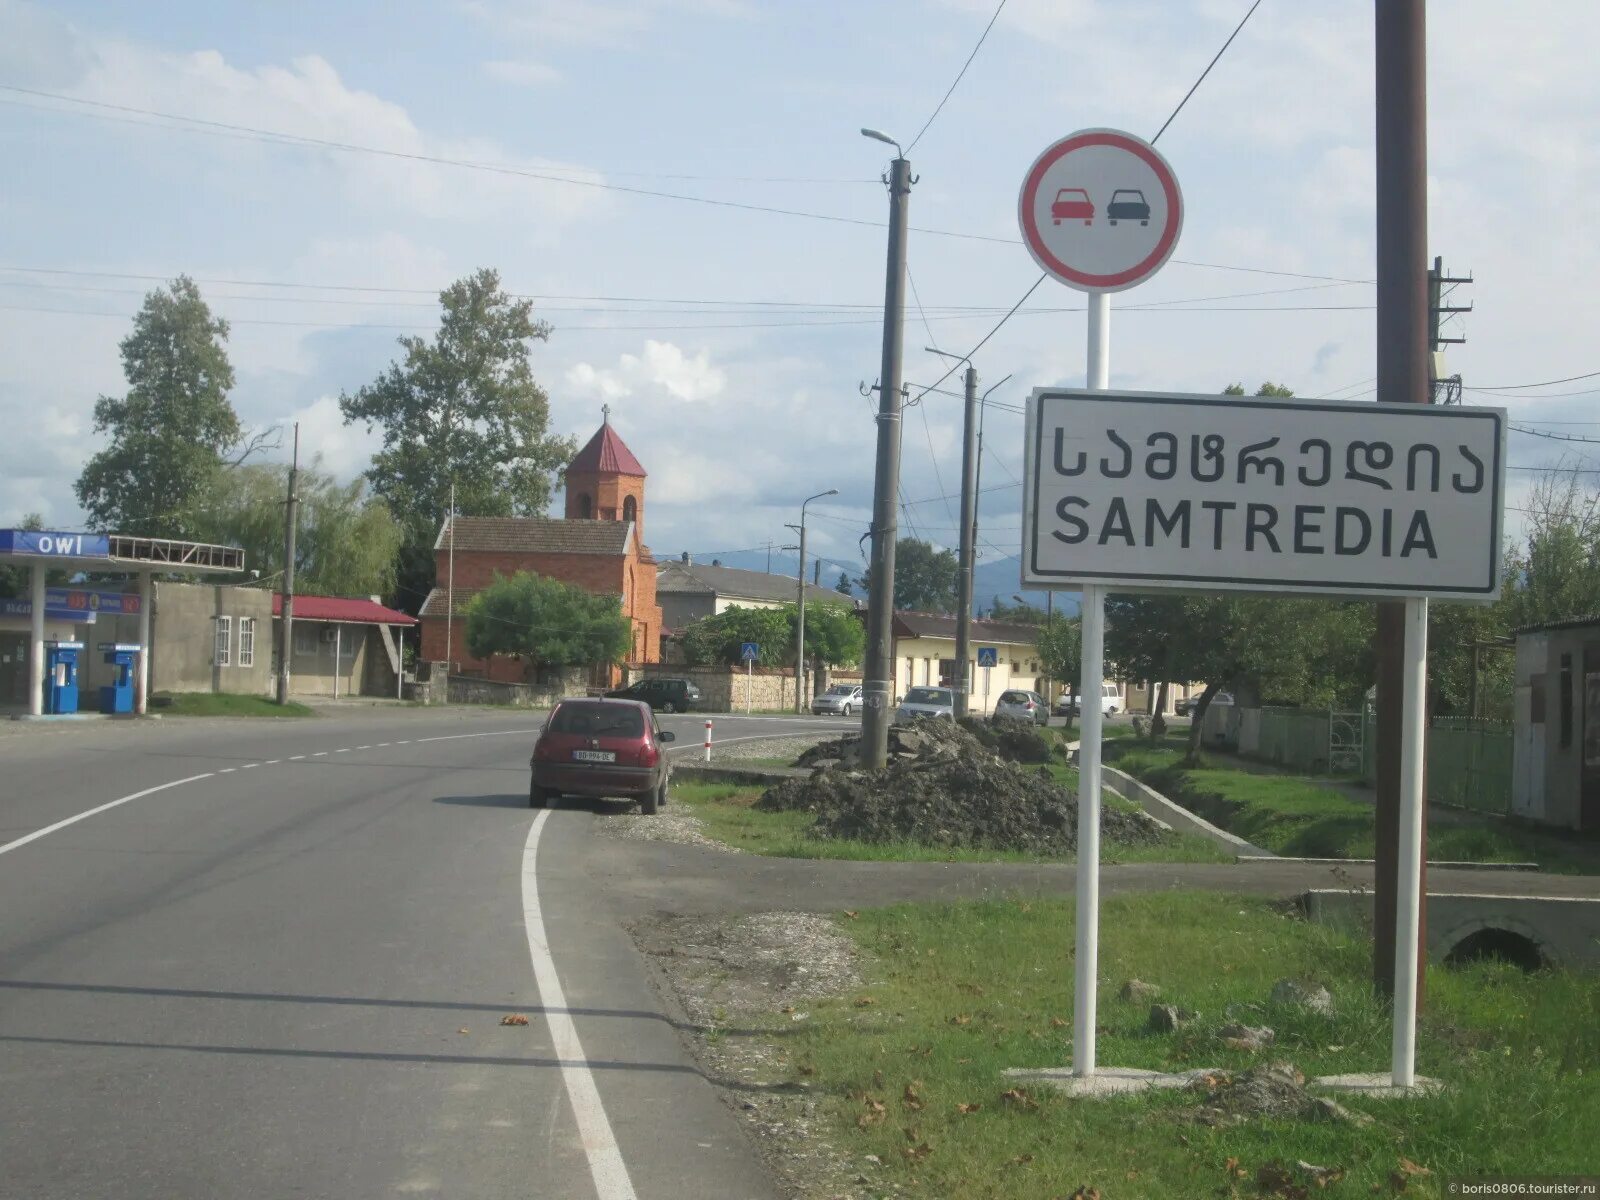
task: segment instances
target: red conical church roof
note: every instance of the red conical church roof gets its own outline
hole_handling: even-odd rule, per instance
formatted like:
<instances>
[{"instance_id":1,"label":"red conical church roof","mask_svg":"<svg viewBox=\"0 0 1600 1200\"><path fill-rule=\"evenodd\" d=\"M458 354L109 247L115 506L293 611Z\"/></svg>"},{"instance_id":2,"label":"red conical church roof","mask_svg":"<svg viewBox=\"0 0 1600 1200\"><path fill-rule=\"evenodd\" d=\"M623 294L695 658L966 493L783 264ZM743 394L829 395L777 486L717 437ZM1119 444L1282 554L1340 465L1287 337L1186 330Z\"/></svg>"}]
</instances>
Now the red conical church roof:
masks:
<instances>
[{"instance_id":1,"label":"red conical church roof","mask_svg":"<svg viewBox=\"0 0 1600 1200\"><path fill-rule=\"evenodd\" d=\"M582 472L646 477L646 471L607 421L577 454L568 466L568 473Z\"/></svg>"}]
</instances>

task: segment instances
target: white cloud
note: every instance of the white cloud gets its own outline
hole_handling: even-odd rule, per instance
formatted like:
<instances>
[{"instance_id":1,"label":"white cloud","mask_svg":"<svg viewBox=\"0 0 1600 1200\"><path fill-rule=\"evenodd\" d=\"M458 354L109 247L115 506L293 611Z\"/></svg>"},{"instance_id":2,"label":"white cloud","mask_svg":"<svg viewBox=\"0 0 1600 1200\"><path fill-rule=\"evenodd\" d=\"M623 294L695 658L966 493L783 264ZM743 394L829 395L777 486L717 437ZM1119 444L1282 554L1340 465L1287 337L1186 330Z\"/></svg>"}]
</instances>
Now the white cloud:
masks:
<instances>
[{"instance_id":1,"label":"white cloud","mask_svg":"<svg viewBox=\"0 0 1600 1200\"><path fill-rule=\"evenodd\" d=\"M623 353L613 368L598 368L586 362L580 362L568 370L565 381L574 392L609 400L621 399L640 393L647 395L664 393L674 399L690 403L714 399L723 393L726 382L725 373L710 362L709 355L704 349L691 357L674 343L647 339L642 355Z\"/></svg>"},{"instance_id":2,"label":"white cloud","mask_svg":"<svg viewBox=\"0 0 1600 1200\"><path fill-rule=\"evenodd\" d=\"M561 82L563 78L562 72L548 64L526 60L493 60L483 63L484 73L498 81L520 87L545 87Z\"/></svg>"},{"instance_id":3,"label":"white cloud","mask_svg":"<svg viewBox=\"0 0 1600 1200\"><path fill-rule=\"evenodd\" d=\"M519 38L533 43L610 44L630 33L649 27L664 16L697 15L715 18L747 18L753 11L744 0L467 0L461 7L499 36Z\"/></svg>"}]
</instances>

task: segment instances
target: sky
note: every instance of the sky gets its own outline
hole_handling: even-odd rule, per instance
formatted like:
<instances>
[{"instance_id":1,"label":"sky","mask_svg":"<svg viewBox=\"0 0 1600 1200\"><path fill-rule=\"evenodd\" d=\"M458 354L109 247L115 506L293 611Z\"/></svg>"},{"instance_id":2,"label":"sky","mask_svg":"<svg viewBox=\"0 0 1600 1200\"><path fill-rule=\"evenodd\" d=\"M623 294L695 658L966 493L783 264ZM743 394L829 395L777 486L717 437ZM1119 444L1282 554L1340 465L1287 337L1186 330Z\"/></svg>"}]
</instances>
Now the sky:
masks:
<instances>
[{"instance_id":1,"label":"sky","mask_svg":"<svg viewBox=\"0 0 1600 1200\"><path fill-rule=\"evenodd\" d=\"M363 471L376 436L341 421L337 397L374 379L396 356L395 337L435 329L437 290L478 267L490 266L553 327L531 358L550 399L552 432L588 439L608 403L612 422L648 470L644 537L659 556L719 556L789 543L805 497L838 489L809 507L808 546L836 570L859 571L873 483L875 402L861 393L879 374L889 148L857 132L872 125L912 148L905 378L918 393L951 365L924 347L967 353L1039 276L1017 233L1017 189L1037 154L1072 130L1105 125L1153 137L1249 7L1248 0L1009 0L944 108L926 124L994 13L995 0L765 0L459 0L275 4L0 0L0 147L0 527L36 510L56 528L81 524L71 484L101 440L92 427L94 398L124 390L118 347L146 290L186 272L230 325L235 407L253 429L300 423L302 451L345 479ZM1152 281L1113 299L1111 387L1200 393L1272 379L1304 395L1376 399L1371 0L1266 0L1158 142L1184 189L1185 225L1172 260ZM1586 0L1455 0L1431 6L1429 38L1430 247L1452 273L1474 277L1447 361L1473 403L1505 405L1519 428L1600 439L1600 378L1523 388L1600 370L1588 299L1600 262L1593 203L1600 180L1600 76L1591 69L1600 9ZM997 384L985 421L980 554L990 569L1018 553L1023 402L1033 387L1084 382L1083 296L1049 280L975 355L981 391ZM901 531L954 547L962 433L958 372L904 414ZM1528 489L1560 461L1596 468L1595 446L1513 434L1508 489L1512 530Z\"/></svg>"}]
</instances>

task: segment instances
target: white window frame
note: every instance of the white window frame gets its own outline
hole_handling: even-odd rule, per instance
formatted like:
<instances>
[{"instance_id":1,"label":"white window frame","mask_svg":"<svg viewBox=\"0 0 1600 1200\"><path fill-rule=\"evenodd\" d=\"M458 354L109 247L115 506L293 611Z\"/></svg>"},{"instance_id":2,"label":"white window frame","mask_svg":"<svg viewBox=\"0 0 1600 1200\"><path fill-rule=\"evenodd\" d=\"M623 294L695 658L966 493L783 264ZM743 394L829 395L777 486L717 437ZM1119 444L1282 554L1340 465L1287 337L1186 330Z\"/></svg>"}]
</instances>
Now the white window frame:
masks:
<instances>
[{"instance_id":1,"label":"white window frame","mask_svg":"<svg viewBox=\"0 0 1600 1200\"><path fill-rule=\"evenodd\" d=\"M254 646L256 618L240 616L238 623L238 666L242 668L252 668L254 664Z\"/></svg>"},{"instance_id":2,"label":"white window frame","mask_svg":"<svg viewBox=\"0 0 1600 1200\"><path fill-rule=\"evenodd\" d=\"M232 630L232 618L228 616L219 616L215 618L214 642L214 666L228 666L231 662Z\"/></svg>"}]
</instances>

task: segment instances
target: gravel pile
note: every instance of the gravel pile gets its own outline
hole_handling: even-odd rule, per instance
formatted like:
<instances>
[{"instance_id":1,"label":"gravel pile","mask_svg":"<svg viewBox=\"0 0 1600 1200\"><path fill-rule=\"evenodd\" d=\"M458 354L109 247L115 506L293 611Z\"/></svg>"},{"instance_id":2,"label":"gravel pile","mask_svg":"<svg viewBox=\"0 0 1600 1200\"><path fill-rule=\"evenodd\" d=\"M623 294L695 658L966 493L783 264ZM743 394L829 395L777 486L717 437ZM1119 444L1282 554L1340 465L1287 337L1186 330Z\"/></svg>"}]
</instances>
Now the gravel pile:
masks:
<instances>
[{"instance_id":1,"label":"gravel pile","mask_svg":"<svg viewBox=\"0 0 1600 1200\"><path fill-rule=\"evenodd\" d=\"M805 811L817 814L811 836L881 843L908 841L938 847L1003 849L1050 855L1071 852L1076 846L1076 796L1056 783L1045 768L1028 769L1001 760L966 730L952 722L931 720L890 730L890 764L881 771L863 771L855 765L851 738L821 745L801 757L801 764L815 767L811 778L786 781L766 791L755 806L766 811ZM1143 815L1105 809L1102 813L1101 837L1125 844L1152 844L1165 836L1159 826Z\"/></svg>"}]
</instances>

